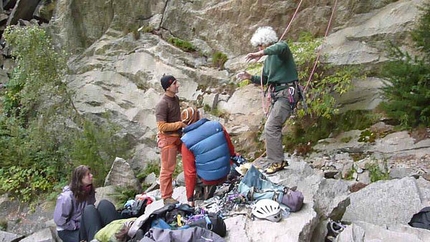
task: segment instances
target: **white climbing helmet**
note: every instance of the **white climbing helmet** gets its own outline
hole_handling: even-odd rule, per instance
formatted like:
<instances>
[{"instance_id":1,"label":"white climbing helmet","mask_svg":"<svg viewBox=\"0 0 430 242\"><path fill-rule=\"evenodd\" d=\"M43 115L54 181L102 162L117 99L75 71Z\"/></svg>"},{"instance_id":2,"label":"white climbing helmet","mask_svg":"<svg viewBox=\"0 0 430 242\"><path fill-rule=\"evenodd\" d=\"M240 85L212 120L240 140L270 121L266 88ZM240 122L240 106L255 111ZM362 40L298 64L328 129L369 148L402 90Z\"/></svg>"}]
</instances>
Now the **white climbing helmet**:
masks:
<instances>
[{"instance_id":1,"label":"white climbing helmet","mask_svg":"<svg viewBox=\"0 0 430 242\"><path fill-rule=\"evenodd\" d=\"M260 219L266 219L273 222L278 222L280 221L282 217L281 210L279 203L273 200L269 199L262 199L256 203L252 210L252 214L256 217Z\"/></svg>"}]
</instances>

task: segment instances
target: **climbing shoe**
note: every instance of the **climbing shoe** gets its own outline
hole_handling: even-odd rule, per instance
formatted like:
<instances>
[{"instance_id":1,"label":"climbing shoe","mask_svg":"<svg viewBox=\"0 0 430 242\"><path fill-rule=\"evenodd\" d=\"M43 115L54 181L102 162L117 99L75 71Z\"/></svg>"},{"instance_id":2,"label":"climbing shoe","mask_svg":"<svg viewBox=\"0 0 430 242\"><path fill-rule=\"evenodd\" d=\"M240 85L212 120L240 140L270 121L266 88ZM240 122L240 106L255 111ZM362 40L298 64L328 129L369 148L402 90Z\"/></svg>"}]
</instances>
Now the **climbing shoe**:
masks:
<instances>
[{"instance_id":1,"label":"climbing shoe","mask_svg":"<svg viewBox=\"0 0 430 242\"><path fill-rule=\"evenodd\" d=\"M178 202L176 199L172 198L165 198L167 199L163 199L164 205L175 204L179 203Z\"/></svg>"},{"instance_id":2,"label":"climbing shoe","mask_svg":"<svg viewBox=\"0 0 430 242\"><path fill-rule=\"evenodd\" d=\"M194 200L204 200L204 187L200 186L196 186L195 189L194 196Z\"/></svg>"},{"instance_id":3,"label":"climbing shoe","mask_svg":"<svg viewBox=\"0 0 430 242\"><path fill-rule=\"evenodd\" d=\"M266 174L272 174L276 172L284 169L284 162L281 162L277 163L272 163L265 171Z\"/></svg>"},{"instance_id":4,"label":"climbing shoe","mask_svg":"<svg viewBox=\"0 0 430 242\"><path fill-rule=\"evenodd\" d=\"M217 186L215 185L205 185L204 188L204 200L206 200L213 197L214 194L216 190Z\"/></svg>"}]
</instances>

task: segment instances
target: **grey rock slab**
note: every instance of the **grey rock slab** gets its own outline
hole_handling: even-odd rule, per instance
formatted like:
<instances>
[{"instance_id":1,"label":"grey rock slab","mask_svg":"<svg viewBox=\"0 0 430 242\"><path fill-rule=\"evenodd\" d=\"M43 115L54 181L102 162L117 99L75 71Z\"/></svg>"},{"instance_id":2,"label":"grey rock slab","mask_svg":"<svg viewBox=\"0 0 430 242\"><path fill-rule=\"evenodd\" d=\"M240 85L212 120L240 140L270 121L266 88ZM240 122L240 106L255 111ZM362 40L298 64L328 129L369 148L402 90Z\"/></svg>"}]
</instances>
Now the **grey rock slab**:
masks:
<instances>
[{"instance_id":1,"label":"grey rock slab","mask_svg":"<svg viewBox=\"0 0 430 242\"><path fill-rule=\"evenodd\" d=\"M407 177L407 178L385 181L380 181L370 184L364 188L350 195L350 200L351 204L347 207L344 215L342 219L348 222L362 221L381 226L395 224L407 224L410 220L413 214L420 210L422 206L420 195L416 182L414 178Z\"/></svg>"}]
</instances>

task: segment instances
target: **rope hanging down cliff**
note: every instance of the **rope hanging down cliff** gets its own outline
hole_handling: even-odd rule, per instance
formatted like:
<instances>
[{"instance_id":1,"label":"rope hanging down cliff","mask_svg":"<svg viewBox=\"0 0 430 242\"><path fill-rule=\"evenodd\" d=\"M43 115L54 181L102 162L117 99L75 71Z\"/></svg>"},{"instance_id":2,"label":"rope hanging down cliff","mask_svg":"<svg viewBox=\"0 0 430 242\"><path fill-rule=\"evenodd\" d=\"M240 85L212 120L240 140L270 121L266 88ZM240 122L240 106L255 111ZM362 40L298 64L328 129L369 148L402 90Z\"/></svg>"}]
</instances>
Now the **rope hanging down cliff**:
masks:
<instances>
[{"instance_id":1,"label":"rope hanging down cliff","mask_svg":"<svg viewBox=\"0 0 430 242\"><path fill-rule=\"evenodd\" d=\"M315 71L316 67L318 64L319 58L321 54L321 48L320 48L317 53L316 59L312 70L310 75L309 76L308 80L304 88L304 90L305 92L308 87L310 82ZM325 32L324 39L328 34L329 30L331 26L331 25L335 10L337 6L337 0L335 0L335 1L330 18Z\"/></svg>"}]
</instances>

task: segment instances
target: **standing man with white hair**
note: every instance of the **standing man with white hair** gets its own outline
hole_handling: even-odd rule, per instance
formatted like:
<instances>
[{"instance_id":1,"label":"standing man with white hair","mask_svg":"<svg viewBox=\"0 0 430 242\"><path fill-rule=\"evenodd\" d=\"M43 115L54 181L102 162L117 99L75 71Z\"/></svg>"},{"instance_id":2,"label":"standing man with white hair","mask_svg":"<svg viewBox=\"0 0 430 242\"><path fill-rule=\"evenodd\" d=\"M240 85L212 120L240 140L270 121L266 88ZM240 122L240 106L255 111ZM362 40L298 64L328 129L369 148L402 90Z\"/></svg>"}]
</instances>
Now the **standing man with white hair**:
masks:
<instances>
[{"instance_id":1,"label":"standing man with white hair","mask_svg":"<svg viewBox=\"0 0 430 242\"><path fill-rule=\"evenodd\" d=\"M266 153L268 163L265 172L271 174L281 170L289 164L284 159L284 152L282 142L282 127L285 122L291 115L295 107L299 97L298 76L296 65L289 47L286 42L282 41L278 42L278 38L276 33L272 27L266 26L264 27L259 27L253 35L251 39L251 44L259 49L259 51L246 54L246 61L259 60L262 56L267 55L263 65L262 76L252 75L246 72L241 72L238 76L241 80L248 79L253 83L267 85L270 94L272 107L269 113L265 126Z\"/></svg>"}]
</instances>

